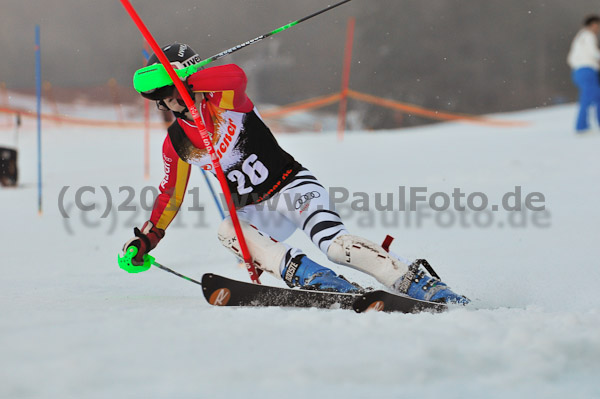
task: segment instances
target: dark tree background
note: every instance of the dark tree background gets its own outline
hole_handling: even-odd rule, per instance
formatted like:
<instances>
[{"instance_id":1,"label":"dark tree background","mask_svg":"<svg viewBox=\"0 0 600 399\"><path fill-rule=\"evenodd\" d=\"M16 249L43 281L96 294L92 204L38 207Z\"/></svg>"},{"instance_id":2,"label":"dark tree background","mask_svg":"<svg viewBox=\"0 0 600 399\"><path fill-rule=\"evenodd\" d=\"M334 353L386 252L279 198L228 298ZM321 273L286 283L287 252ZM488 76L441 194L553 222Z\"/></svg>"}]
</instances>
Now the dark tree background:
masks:
<instances>
[{"instance_id":1,"label":"dark tree background","mask_svg":"<svg viewBox=\"0 0 600 399\"><path fill-rule=\"evenodd\" d=\"M356 17L356 26L351 81L351 89L439 110L479 114L545 106L575 100L575 92L565 60L570 42L585 15L596 11L598 3L590 0L478 0L354 0L348 4L226 58L223 62L235 62L244 67L250 78L249 93L258 102L281 105L339 91L347 18ZM40 24L42 32L43 79L58 87L83 87L103 85L112 77L121 85L131 87L131 73L142 65L142 38L118 0L46 0L35 3L18 0L3 0L0 22L0 79L11 89L32 88L34 83L33 47L34 25ZM209 56L327 6L333 2L318 0L221 0L212 2L184 0L132 0L133 3L161 45L173 41L187 42L204 56ZM352 101L349 108L359 111L364 124L371 128L386 128L423 123L423 119Z\"/></svg>"}]
</instances>

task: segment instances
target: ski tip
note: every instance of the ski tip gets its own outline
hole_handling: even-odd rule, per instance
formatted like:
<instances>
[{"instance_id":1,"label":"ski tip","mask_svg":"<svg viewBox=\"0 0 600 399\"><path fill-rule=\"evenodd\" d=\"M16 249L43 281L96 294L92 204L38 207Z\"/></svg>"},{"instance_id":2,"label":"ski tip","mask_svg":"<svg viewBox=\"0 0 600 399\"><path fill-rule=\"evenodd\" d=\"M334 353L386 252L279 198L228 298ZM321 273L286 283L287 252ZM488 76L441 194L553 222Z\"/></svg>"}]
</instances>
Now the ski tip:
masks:
<instances>
[{"instance_id":1,"label":"ski tip","mask_svg":"<svg viewBox=\"0 0 600 399\"><path fill-rule=\"evenodd\" d=\"M214 306L226 306L231 298L231 293L230 289L223 287L212 287L211 283L214 279L215 275L210 273L207 273L202 276L203 293L208 303Z\"/></svg>"}]
</instances>

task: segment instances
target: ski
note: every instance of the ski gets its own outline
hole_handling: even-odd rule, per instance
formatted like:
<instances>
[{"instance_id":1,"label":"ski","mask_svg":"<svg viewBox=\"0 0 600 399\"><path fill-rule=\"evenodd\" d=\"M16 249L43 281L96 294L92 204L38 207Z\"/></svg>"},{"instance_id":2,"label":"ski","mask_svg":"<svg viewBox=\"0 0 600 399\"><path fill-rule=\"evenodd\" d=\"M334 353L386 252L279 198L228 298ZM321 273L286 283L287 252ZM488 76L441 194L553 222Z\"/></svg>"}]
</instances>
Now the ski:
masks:
<instances>
[{"instance_id":1,"label":"ski","mask_svg":"<svg viewBox=\"0 0 600 399\"><path fill-rule=\"evenodd\" d=\"M288 307L336 309L351 309L356 298L361 295L354 294L274 287L243 282L214 274L203 274L202 281L203 293L209 304L217 306L244 306L267 307Z\"/></svg>"},{"instance_id":2,"label":"ski","mask_svg":"<svg viewBox=\"0 0 600 399\"><path fill-rule=\"evenodd\" d=\"M376 311L410 313L416 313L426 311L438 313L447 310L447 306L443 304L425 301L397 295L381 290L358 294L341 293L276 287L249 283L231 279L211 273L203 275L202 280L203 293L208 303L215 306L285 307L336 309L353 309L359 313L372 310Z\"/></svg>"},{"instance_id":3,"label":"ski","mask_svg":"<svg viewBox=\"0 0 600 399\"><path fill-rule=\"evenodd\" d=\"M357 297L353 305L355 311L360 313L372 310L387 312L416 313L425 312L423 311L437 313L443 312L448 309L446 304L431 302L394 294L380 290L368 292Z\"/></svg>"}]
</instances>

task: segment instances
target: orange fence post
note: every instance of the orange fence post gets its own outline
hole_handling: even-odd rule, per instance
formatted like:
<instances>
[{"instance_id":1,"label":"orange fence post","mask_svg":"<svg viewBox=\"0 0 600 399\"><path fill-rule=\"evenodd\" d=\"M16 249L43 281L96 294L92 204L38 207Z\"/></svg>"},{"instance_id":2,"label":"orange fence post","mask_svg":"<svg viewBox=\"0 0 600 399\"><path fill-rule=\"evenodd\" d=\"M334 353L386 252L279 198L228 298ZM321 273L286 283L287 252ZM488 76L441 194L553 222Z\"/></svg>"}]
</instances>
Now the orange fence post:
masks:
<instances>
[{"instance_id":1,"label":"orange fence post","mask_svg":"<svg viewBox=\"0 0 600 399\"><path fill-rule=\"evenodd\" d=\"M124 117L120 101L118 87L116 79L113 78L109 79L108 84L113 102L115 107L116 115L117 113L117 118L119 122L123 122L124 121Z\"/></svg>"},{"instance_id":2,"label":"orange fence post","mask_svg":"<svg viewBox=\"0 0 600 399\"><path fill-rule=\"evenodd\" d=\"M144 175L146 180L149 180L150 176L150 100L144 98L144 120L145 124L144 145ZM146 42L144 42L144 48L147 54L151 51L149 44ZM146 58L144 61L144 66L146 66L148 61Z\"/></svg>"},{"instance_id":3,"label":"orange fence post","mask_svg":"<svg viewBox=\"0 0 600 399\"><path fill-rule=\"evenodd\" d=\"M144 140L144 175L147 181L150 177L150 160L149 162L150 154L150 101L144 98L144 125L145 129Z\"/></svg>"},{"instance_id":4,"label":"orange fence post","mask_svg":"<svg viewBox=\"0 0 600 399\"><path fill-rule=\"evenodd\" d=\"M353 41L355 22L355 18L351 17L348 21L346 42L341 87L341 96L338 117L338 139L343 140L346 124L347 103L350 74L352 54Z\"/></svg>"}]
</instances>

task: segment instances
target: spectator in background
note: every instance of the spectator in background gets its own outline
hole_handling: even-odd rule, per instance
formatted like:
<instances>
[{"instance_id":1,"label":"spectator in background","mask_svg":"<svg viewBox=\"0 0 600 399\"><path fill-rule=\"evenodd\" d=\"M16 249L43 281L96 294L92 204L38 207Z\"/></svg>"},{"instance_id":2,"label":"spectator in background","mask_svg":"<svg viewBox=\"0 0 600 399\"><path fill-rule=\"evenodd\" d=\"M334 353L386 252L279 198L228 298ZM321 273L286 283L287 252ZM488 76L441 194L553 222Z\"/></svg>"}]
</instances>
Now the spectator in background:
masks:
<instances>
[{"instance_id":1,"label":"spectator in background","mask_svg":"<svg viewBox=\"0 0 600 399\"><path fill-rule=\"evenodd\" d=\"M583 133L589 129L588 110L590 106L595 105L596 114L600 123L600 84L599 80L600 58L600 51L598 47L598 40L597 36L600 31L600 16L596 15L591 15L585 18L583 28L578 32L573 41L568 55L567 62L573 71L572 76L574 82L579 90L579 103L580 107L576 123L576 133Z\"/></svg>"}]
</instances>

